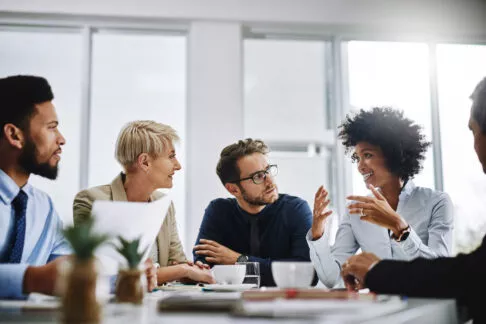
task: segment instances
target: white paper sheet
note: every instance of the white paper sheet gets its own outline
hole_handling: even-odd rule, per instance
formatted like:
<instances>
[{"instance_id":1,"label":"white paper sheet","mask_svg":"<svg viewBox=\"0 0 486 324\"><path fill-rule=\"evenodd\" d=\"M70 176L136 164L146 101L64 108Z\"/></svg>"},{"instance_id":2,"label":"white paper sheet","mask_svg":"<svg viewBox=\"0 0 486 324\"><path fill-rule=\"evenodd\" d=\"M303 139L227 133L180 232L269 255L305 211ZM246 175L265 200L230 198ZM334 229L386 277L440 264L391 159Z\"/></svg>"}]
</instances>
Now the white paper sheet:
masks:
<instances>
[{"instance_id":1,"label":"white paper sheet","mask_svg":"<svg viewBox=\"0 0 486 324\"><path fill-rule=\"evenodd\" d=\"M272 301L247 301L243 303L242 311L244 315L251 316L263 316L289 318L296 317L319 317L322 321L319 323L353 323L375 318L392 312L396 312L406 307L407 303L398 297L394 296L382 301L352 300L310 300L296 299L292 300L280 299L276 299Z\"/></svg>"},{"instance_id":2,"label":"white paper sheet","mask_svg":"<svg viewBox=\"0 0 486 324\"><path fill-rule=\"evenodd\" d=\"M104 275L112 275L117 274L119 267L124 267L127 265L126 261L115 249L112 244L118 242L117 236L121 236L127 240L131 240L141 237L139 251L147 250L143 258L142 263L147 259L151 248L162 225L171 202L170 196L166 195L154 202L147 203L129 202L105 201L95 201L92 208L92 214L95 220L93 230L97 233L105 233L111 236L110 244L104 243L95 253L100 262L101 266L100 273Z\"/></svg>"}]
</instances>

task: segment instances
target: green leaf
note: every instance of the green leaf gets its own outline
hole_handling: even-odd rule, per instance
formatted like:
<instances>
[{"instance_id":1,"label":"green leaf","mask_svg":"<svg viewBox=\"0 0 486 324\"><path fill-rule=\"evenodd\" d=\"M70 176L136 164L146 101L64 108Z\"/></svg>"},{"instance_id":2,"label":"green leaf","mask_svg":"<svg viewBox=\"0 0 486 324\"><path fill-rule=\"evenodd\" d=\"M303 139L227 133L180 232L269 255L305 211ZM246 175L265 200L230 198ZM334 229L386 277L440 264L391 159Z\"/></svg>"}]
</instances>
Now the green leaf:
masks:
<instances>
[{"instance_id":1,"label":"green leaf","mask_svg":"<svg viewBox=\"0 0 486 324\"><path fill-rule=\"evenodd\" d=\"M139 238L129 241L120 236L118 236L119 241L120 245L116 247L116 250L126 259L128 263L128 267L131 269L136 269L139 265L141 261L143 256L148 249L148 247L140 253L138 251L140 243L141 235Z\"/></svg>"},{"instance_id":2,"label":"green leaf","mask_svg":"<svg viewBox=\"0 0 486 324\"><path fill-rule=\"evenodd\" d=\"M110 238L110 236L105 234L96 234L92 232L94 220L91 216L86 221L76 226L70 226L66 228L63 232L64 236L71 246L76 257L81 260L87 260L93 257L96 249L102 244Z\"/></svg>"}]
</instances>

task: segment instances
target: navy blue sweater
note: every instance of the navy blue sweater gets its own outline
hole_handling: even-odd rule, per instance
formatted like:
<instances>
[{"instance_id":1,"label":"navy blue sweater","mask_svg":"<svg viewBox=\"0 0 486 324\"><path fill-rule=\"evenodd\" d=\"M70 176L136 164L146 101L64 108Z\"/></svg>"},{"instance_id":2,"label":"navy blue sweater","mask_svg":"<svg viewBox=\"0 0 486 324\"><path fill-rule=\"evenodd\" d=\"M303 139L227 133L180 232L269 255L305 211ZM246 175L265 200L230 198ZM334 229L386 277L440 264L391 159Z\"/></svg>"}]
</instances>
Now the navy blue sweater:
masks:
<instances>
[{"instance_id":1,"label":"navy blue sweater","mask_svg":"<svg viewBox=\"0 0 486 324\"><path fill-rule=\"evenodd\" d=\"M287 261L310 261L309 250L305 237L312 224L312 213L306 201L300 198L284 194L280 194L278 199L275 203L267 205L261 212L257 214L260 238L260 253L256 255L250 255L250 227L249 214L242 210L234 198L216 199L211 202L206 209L196 242L198 245L201 238L213 240L237 252L249 256L249 262L260 262L261 286L275 286L271 271L271 262L276 260ZM194 260L207 263L204 256L200 256L194 253Z\"/></svg>"}]
</instances>

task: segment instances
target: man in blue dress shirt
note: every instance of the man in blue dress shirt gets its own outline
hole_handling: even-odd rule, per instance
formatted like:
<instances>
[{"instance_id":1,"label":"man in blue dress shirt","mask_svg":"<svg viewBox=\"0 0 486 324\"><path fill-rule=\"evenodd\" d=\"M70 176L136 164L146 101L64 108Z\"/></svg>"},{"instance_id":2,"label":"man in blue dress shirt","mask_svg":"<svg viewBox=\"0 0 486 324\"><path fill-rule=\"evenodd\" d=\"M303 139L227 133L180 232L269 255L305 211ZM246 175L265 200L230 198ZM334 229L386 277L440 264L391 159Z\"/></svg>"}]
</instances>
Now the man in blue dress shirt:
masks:
<instances>
[{"instance_id":1,"label":"man in blue dress shirt","mask_svg":"<svg viewBox=\"0 0 486 324\"><path fill-rule=\"evenodd\" d=\"M271 262L276 260L283 261L310 261L309 250L305 237L312 224L312 213L306 201L299 198L284 194L279 194L274 178L277 173L277 166L270 164L267 159L268 147L261 140L246 139L230 145L223 149L216 170L221 181L230 194L236 198L214 199L206 209L194 250L194 260L212 264L233 264L237 262L260 262L261 286L275 286L271 271Z\"/></svg>"},{"instance_id":2,"label":"man in blue dress shirt","mask_svg":"<svg viewBox=\"0 0 486 324\"><path fill-rule=\"evenodd\" d=\"M57 274L57 257L71 253L69 245L62 236L62 222L53 205L51 198L45 193L35 188L27 182L31 173L50 179L56 179L60 157L65 140L58 128L58 119L52 102L53 94L48 83L44 78L32 76L14 76L0 79L0 228L0 298L21 298L32 292L52 294Z\"/></svg>"},{"instance_id":3,"label":"man in blue dress shirt","mask_svg":"<svg viewBox=\"0 0 486 324\"><path fill-rule=\"evenodd\" d=\"M51 198L45 193L28 184L30 173L54 180L57 176L60 157L65 140L58 128L58 119L53 103L53 93L46 79L34 76L13 76L0 79L0 250L0 298L23 298L28 294L33 292L53 294L57 273L57 264L63 259L58 256L70 254L72 250L62 234L63 224L53 205ZM157 286L156 271L151 260L145 262L148 292ZM117 277L112 277L112 291Z\"/></svg>"}]
</instances>

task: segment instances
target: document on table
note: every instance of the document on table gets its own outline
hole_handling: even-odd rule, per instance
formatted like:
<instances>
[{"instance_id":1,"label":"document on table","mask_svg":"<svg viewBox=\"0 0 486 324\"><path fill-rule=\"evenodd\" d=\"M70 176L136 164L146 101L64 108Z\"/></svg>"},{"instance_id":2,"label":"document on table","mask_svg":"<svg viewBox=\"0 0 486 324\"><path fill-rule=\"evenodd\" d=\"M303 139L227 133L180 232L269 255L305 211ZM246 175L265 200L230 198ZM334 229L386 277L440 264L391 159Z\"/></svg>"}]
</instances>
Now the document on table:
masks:
<instances>
[{"instance_id":1,"label":"document on table","mask_svg":"<svg viewBox=\"0 0 486 324\"><path fill-rule=\"evenodd\" d=\"M312 317L318 317L322 320L329 321L330 323L343 322L361 321L376 318L405 308L407 304L398 298L392 297L390 299L383 301L338 300L296 300L278 299L271 301L253 301L243 302L235 315L253 317L299 318Z\"/></svg>"},{"instance_id":2,"label":"document on table","mask_svg":"<svg viewBox=\"0 0 486 324\"><path fill-rule=\"evenodd\" d=\"M127 263L124 257L117 252L113 244L118 245L118 236L122 236L125 240L133 240L141 237L139 249L139 252L146 250L143 258L142 263L147 259L151 248L162 225L171 202L170 196L166 195L154 202L145 203L133 202L105 201L98 200L94 202L92 209L93 218L95 219L93 229L97 233L104 233L109 234L111 238L108 243L103 244L95 253L100 262L101 266L100 273L104 275L115 275L120 267L126 267Z\"/></svg>"}]
</instances>

